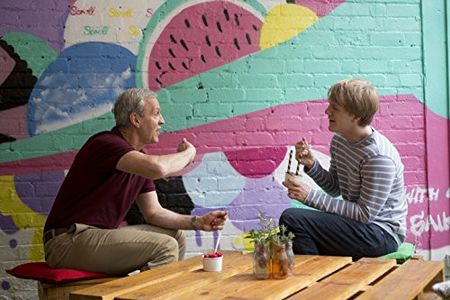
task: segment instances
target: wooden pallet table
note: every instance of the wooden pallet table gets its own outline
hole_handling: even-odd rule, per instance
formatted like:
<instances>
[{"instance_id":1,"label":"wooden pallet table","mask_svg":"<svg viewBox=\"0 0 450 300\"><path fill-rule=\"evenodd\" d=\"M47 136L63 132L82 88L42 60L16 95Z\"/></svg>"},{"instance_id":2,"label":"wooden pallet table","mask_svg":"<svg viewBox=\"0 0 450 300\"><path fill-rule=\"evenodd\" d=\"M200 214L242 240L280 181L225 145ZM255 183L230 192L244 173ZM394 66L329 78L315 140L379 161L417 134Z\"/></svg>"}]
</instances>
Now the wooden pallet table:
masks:
<instances>
[{"instance_id":1,"label":"wooden pallet table","mask_svg":"<svg viewBox=\"0 0 450 300\"><path fill-rule=\"evenodd\" d=\"M291 299L393 299L397 300L406 299L417 299L431 288L432 284L443 280L443 263L439 262L419 260L410 260L401 265L397 265L395 260L372 258L364 258L356 262L352 262L350 257L316 256L295 256L296 261L294 274L286 279L280 280L256 280L252 273L252 255L229 251L224 251L224 263L222 272L206 272L202 270L202 258L199 256L132 276L118 279L78 290L70 294L70 300L82 300L95 299L99 300L172 299Z\"/></svg>"}]
</instances>

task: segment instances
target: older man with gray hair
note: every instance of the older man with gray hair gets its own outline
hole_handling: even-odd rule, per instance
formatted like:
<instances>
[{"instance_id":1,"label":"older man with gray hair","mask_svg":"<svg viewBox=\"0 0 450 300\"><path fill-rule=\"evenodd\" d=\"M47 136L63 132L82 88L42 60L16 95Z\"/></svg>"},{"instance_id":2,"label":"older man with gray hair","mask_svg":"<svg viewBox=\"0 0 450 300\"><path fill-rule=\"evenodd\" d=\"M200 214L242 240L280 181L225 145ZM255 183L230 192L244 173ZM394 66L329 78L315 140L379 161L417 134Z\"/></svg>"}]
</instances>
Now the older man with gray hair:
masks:
<instances>
[{"instance_id":1,"label":"older man with gray hair","mask_svg":"<svg viewBox=\"0 0 450 300\"><path fill-rule=\"evenodd\" d=\"M177 261L183 258L185 250L185 236L182 229L204 230L209 231L222 229L227 217L226 211L213 211L199 217L178 214L162 207L159 203L153 180L170 176L182 170L191 163L197 153L195 147L185 139L180 142L176 152L163 155L145 154L142 149L145 145L158 143L161 126L165 123L156 94L146 89L133 88L122 93L115 103L113 111L117 125L109 131L100 132L92 136L79 151L59 191L44 228L44 245L46 262L53 268L70 268L94 272L101 272L113 275L125 274L137 269L151 268ZM134 202L136 202L147 224L132 226L119 227L127 212Z\"/></svg>"}]
</instances>

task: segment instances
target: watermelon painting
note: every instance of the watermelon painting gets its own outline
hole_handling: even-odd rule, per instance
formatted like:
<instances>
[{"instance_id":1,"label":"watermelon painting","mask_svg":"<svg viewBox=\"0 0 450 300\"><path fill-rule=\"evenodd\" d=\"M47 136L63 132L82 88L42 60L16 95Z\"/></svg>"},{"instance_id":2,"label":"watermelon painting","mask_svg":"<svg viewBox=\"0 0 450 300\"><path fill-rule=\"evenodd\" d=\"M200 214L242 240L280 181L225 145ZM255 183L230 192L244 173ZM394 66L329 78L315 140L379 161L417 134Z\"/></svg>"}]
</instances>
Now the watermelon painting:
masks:
<instances>
[{"instance_id":1,"label":"watermelon painting","mask_svg":"<svg viewBox=\"0 0 450 300\"><path fill-rule=\"evenodd\" d=\"M185 8L172 18L159 35L153 45L151 39L145 41L146 55L143 62L142 69L148 72L146 83L149 89L156 91L193 76L243 57L260 50L259 43L260 32L263 21L263 16L257 16L255 12L233 3L220 1L212 1L192 5Z\"/></svg>"}]
</instances>

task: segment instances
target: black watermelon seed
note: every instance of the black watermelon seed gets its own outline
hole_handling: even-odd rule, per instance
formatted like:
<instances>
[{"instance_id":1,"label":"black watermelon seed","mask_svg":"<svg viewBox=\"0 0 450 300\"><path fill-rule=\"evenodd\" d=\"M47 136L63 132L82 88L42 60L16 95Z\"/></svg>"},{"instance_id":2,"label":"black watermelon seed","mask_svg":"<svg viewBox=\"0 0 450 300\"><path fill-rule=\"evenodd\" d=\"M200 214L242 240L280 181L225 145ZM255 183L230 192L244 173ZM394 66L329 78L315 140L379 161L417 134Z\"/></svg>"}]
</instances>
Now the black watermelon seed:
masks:
<instances>
[{"instance_id":1,"label":"black watermelon seed","mask_svg":"<svg viewBox=\"0 0 450 300\"><path fill-rule=\"evenodd\" d=\"M220 50L218 46L216 46L215 49L216 52L219 57L221 57L221 55Z\"/></svg>"},{"instance_id":2,"label":"black watermelon seed","mask_svg":"<svg viewBox=\"0 0 450 300\"><path fill-rule=\"evenodd\" d=\"M204 56L202 53L201 58L201 59L205 64L206 62L206 61Z\"/></svg>"},{"instance_id":3,"label":"black watermelon seed","mask_svg":"<svg viewBox=\"0 0 450 300\"><path fill-rule=\"evenodd\" d=\"M170 47L168 51L170 55L174 58L176 58L176 57L171 48Z\"/></svg>"},{"instance_id":4,"label":"black watermelon seed","mask_svg":"<svg viewBox=\"0 0 450 300\"><path fill-rule=\"evenodd\" d=\"M189 51L189 47L188 49L187 45L183 39L181 39L180 42L183 48L187 51Z\"/></svg>"},{"instance_id":5,"label":"black watermelon seed","mask_svg":"<svg viewBox=\"0 0 450 300\"><path fill-rule=\"evenodd\" d=\"M182 62L182 66L187 70L190 68L184 63L186 62Z\"/></svg>"},{"instance_id":6,"label":"black watermelon seed","mask_svg":"<svg viewBox=\"0 0 450 300\"><path fill-rule=\"evenodd\" d=\"M155 65L160 71L161 69L161 67L158 61L156 63L155 61Z\"/></svg>"},{"instance_id":7,"label":"black watermelon seed","mask_svg":"<svg viewBox=\"0 0 450 300\"><path fill-rule=\"evenodd\" d=\"M172 34L170 34L170 40L174 43L176 44L177 42Z\"/></svg>"},{"instance_id":8,"label":"black watermelon seed","mask_svg":"<svg viewBox=\"0 0 450 300\"><path fill-rule=\"evenodd\" d=\"M168 64L171 69L175 71L175 69L171 63L169 62Z\"/></svg>"},{"instance_id":9,"label":"black watermelon seed","mask_svg":"<svg viewBox=\"0 0 450 300\"><path fill-rule=\"evenodd\" d=\"M252 25L253 29L256 31L258 31L258 27L256 25Z\"/></svg>"},{"instance_id":10,"label":"black watermelon seed","mask_svg":"<svg viewBox=\"0 0 450 300\"><path fill-rule=\"evenodd\" d=\"M229 19L229 14L227 9L224 9L223 12L225 16L225 18L228 22L230 18Z\"/></svg>"},{"instance_id":11,"label":"black watermelon seed","mask_svg":"<svg viewBox=\"0 0 450 300\"><path fill-rule=\"evenodd\" d=\"M247 32L246 35L246 39L249 45L251 45L251 39L249 34Z\"/></svg>"},{"instance_id":12,"label":"black watermelon seed","mask_svg":"<svg viewBox=\"0 0 450 300\"><path fill-rule=\"evenodd\" d=\"M219 32L222 32L222 30L220 22L216 22L217 30L218 28Z\"/></svg>"},{"instance_id":13,"label":"black watermelon seed","mask_svg":"<svg viewBox=\"0 0 450 300\"><path fill-rule=\"evenodd\" d=\"M234 17L236 25L239 26L240 24L239 18L237 14L234 14Z\"/></svg>"},{"instance_id":14,"label":"black watermelon seed","mask_svg":"<svg viewBox=\"0 0 450 300\"><path fill-rule=\"evenodd\" d=\"M157 77L155 80L158 84L162 85L162 83Z\"/></svg>"},{"instance_id":15,"label":"black watermelon seed","mask_svg":"<svg viewBox=\"0 0 450 300\"><path fill-rule=\"evenodd\" d=\"M202 20L205 26L208 27L208 23L205 15L202 15Z\"/></svg>"},{"instance_id":16,"label":"black watermelon seed","mask_svg":"<svg viewBox=\"0 0 450 300\"><path fill-rule=\"evenodd\" d=\"M186 20L184 21L187 28L190 28L190 23L188 19L184 19Z\"/></svg>"},{"instance_id":17,"label":"black watermelon seed","mask_svg":"<svg viewBox=\"0 0 450 300\"><path fill-rule=\"evenodd\" d=\"M240 51L240 46L238 41L237 38L234 38L233 40L235 45L238 51L239 49Z\"/></svg>"},{"instance_id":18,"label":"black watermelon seed","mask_svg":"<svg viewBox=\"0 0 450 300\"><path fill-rule=\"evenodd\" d=\"M206 35L205 38L205 40L208 46L211 46L211 43L209 39L209 36Z\"/></svg>"}]
</instances>

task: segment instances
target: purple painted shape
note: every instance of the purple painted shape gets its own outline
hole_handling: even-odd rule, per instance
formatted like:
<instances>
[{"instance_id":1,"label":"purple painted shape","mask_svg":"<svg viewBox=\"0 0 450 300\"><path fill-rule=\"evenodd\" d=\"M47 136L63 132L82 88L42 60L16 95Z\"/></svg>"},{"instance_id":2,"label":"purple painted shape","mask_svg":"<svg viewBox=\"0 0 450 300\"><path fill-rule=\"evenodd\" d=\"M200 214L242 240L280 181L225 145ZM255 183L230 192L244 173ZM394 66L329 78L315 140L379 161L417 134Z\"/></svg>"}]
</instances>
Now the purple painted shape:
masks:
<instances>
[{"instance_id":1,"label":"purple painted shape","mask_svg":"<svg viewBox=\"0 0 450 300\"><path fill-rule=\"evenodd\" d=\"M9 242L10 247L14 249L15 248L17 247L18 243L16 239L11 239Z\"/></svg>"},{"instance_id":2,"label":"purple painted shape","mask_svg":"<svg viewBox=\"0 0 450 300\"><path fill-rule=\"evenodd\" d=\"M195 240L198 247L202 247L202 240L201 238L202 232L197 230L195 233Z\"/></svg>"},{"instance_id":3,"label":"purple painted shape","mask_svg":"<svg viewBox=\"0 0 450 300\"><path fill-rule=\"evenodd\" d=\"M0 10L0 20L2 20L2 25L0 28L0 36L9 32L25 32L37 36L46 41L59 53L64 47L64 27L69 11L69 7L67 1L39 0L22 1L10 0L2 0L2 7Z\"/></svg>"},{"instance_id":4,"label":"purple painted shape","mask_svg":"<svg viewBox=\"0 0 450 300\"><path fill-rule=\"evenodd\" d=\"M60 186L64 179L64 171L58 171L43 173L38 173L15 176L15 188L18 195L25 204L32 209L37 212L45 214L48 214L55 199Z\"/></svg>"},{"instance_id":5,"label":"purple painted shape","mask_svg":"<svg viewBox=\"0 0 450 300\"><path fill-rule=\"evenodd\" d=\"M3 72L0 72L0 85L4 82L14 68L15 64L16 64L15 60L11 58L9 54L1 47L0 48L0 68Z\"/></svg>"},{"instance_id":6,"label":"purple painted shape","mask_svg":"<svg viewBox=\"0 0 450 300\"><path fill-rule=\"evenodd\" d=\"M322 17L326 15L336 8L338 6L347 0L296 0L296 4L298 4L307 7L313 11L319 16Z\"/></svg>"},{"instance_id":7,"label":"purple painted shape","mask_svg":"<svg viewBox=\"0 0 450 300\"><path fill-rule=\"evenodd\" d=\"M8 234L12 234L18 231L18 229L14 223L14 222L11 216L6 216L0 213L0 228L3 232Z\"/></svg>"},{"instance_id":8,"label":"purple painted shape","mask_svg":"<svg viewBox=\"0 0 450 300\"><path fill-rule=\"evenodd\" d=\"M3 280L1 285L3 290L9 290L11 286L9 282L5 280Z\"/></svg>"},{"instance_id":9,"label":"purple painted shape","mask_svg":"<svg viewBox=\"0 0 450 300\"><path fill-rule=\"evenodd\" d=\"M248 231L259 226L258 213L262 211L277 220L281 214L286 208L290 207L291 199L287 197L286 189L282 186L270 176L254 179L247 179L243 191L226 207L209 208L199 207L194 208L193 214L198 215L203 215L212 210L223 209L227 211L229 219L233 224L236 227L243 231Z\"/></svg>"},{"instance_id":10,"label":"purple painted shape","mask_svg":"<svg viewBox=\"0 0 450 300\"><path fill-rule=\"evenodd\" d=\"M22 105L17 107L1 111L0 112L0 123L1 133L11 136L17 139L17 140L29 137L27 126L27 105Z\"/></svg>"}]
</instances>

